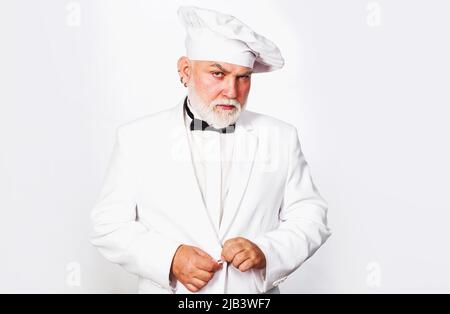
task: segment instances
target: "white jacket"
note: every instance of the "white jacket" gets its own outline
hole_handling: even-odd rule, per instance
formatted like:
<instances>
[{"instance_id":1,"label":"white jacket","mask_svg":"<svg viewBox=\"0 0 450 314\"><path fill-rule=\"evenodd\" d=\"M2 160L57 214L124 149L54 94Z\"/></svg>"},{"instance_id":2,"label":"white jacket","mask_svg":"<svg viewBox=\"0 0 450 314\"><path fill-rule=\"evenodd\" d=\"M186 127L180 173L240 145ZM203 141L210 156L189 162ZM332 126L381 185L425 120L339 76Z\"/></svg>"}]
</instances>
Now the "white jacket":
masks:
<instances>
[{"instance_id":1,"label":"white jacket","mask_svg":"<svg viewBox=\"0 0 450 314\"><path fill-rule=\"evenodd\" d=\"M199 293L279 293L277 286L313 254L331 234L326 222L327 204L319 194L312 181L308 165L302 153L296 127L271 117L244 110L236 123L233 162L230 175L230 188L219 231L209 218L195 176L183 117L183 101L176 107L135 120L118 128L115 146L101 193L92 213L93 231L92 242L106 259L122 266L128 271L139 276L139 293L190 293L180 282L169 282L170 267L174 254L179 245L185 244L199 247L213 257L219 259L223 244L226 240L240 236L248 239L258 245L266 256L266 269L241 272L232 265L225 265Z\"/></svg>"}]
</instances>

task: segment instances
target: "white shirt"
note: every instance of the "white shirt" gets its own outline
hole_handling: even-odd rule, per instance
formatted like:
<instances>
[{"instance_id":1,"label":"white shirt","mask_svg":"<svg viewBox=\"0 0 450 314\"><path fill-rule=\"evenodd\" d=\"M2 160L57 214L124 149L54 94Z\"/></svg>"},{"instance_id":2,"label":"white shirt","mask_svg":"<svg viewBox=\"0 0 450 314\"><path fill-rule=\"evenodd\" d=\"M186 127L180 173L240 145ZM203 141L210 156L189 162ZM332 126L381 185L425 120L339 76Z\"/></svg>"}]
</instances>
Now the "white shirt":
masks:
<instances>
[{"instance_id":1,"label":"white shirt","mask_svg":"<svg viewBox=\"0 0 450 314\"><path fill-rule=\"evenodd\" d=\"M223 133L207 130L203 131L199 130L190 131L190 124L192 120L184 111L185 124L191 150L191 154L198 184L206 207L210 218L217 230L219 230L228 193L229 187L229 174L231 169L234 143L234 133ZM195 118L200 119L200 117L189 103L188 105Z\"/></svg>"}]
</instances>

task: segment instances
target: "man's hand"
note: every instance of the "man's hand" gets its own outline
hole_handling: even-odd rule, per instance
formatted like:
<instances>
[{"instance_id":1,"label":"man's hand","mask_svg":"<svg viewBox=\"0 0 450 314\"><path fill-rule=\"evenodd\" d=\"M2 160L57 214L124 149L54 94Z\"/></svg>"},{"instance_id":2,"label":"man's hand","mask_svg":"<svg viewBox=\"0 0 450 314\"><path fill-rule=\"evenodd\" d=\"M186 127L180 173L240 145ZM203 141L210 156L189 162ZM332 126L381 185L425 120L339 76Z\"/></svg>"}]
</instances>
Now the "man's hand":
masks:
<instances>
[{"instance_id":1,"label":"man's hand","mask_svg":"<svg viewBox=\"0 0 450 314\"><path fill-rule=\"evenodd\" d=\"M177 249L172 262L170 278L174 277L179 281L191 292L196 292L203 288L213 277L216 271L222 268L222 265L218 263L210 256L202 250L192 246L182 245Z\"/></svg>"},{"instance_id":2,"label":"man's hand","mask_svg":"<svg viewBox=\"0 0 450 314\"><path fill-rule=\"evenodd\" d=\"M257 245L246 239L241 237L237 237L226 241L224 244L221 255L223 260L233 264L233 266L240 270L241 272L245 272L253 268L258 269L263 269L266 265L266 261L264 253L260 249Z\"/></svg>"}]
</instances>

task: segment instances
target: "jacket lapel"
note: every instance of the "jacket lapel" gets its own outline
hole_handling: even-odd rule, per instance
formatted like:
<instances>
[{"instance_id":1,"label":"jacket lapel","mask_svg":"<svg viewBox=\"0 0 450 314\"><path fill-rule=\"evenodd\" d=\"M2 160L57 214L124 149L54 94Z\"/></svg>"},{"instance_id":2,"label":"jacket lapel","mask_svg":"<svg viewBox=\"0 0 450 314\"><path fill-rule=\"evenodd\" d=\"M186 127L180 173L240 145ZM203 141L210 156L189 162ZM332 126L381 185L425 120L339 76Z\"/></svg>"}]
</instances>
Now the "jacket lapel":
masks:
<instances>
[{"instance_id":1,"label":"jacket lapel","mask_svg":"<svg viewBox=\"0 0 450 314\"><path fill-rule=\"evenodd\" d=\"M208 239L215 239L216 243L220 244L218 233L210 217L203 201L201 191L198 183L192 158L184 120L184 116L183 101L172 110L172 115L171 154L174 161L171 171L176 176L173 181L174 191L183 191L183 194L186 198L181 202L191 213L190 217L197 222L190 228L193 240L197 239L201 239L205 241ZM205 228L199 227L200 226L205 226Z\"/></svg>"},{"instance_id":2,"label":"jacket lapel","mask_svg":"<svg viewBox=\"0 0 450 314\"><path fill-rule=\"evenodd\" d=\"M245 193L251 174L258 145L258 137L253 132L253 128L244 111L236 124L234 145L232 163L230 173L230 177L229 190L227 198L225 202L224 211L219 233L220 242L223 243L230 228L238 213L242 199Z\"/></svg>"}]
</instances>

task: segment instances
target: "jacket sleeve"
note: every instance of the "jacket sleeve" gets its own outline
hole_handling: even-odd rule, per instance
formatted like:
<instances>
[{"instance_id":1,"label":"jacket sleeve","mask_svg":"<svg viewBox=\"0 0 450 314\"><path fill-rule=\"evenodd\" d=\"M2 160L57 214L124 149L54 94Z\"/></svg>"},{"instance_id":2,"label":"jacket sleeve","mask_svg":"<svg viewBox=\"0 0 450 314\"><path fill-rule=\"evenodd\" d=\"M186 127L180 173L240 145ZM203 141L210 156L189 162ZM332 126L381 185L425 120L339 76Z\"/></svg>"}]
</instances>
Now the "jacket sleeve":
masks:
<instances>
[{"instance_id":1,"label":"jacket sleeve","mask_svg":"<svg viewBox=\"0 0 450 314\"><path fill-rule=\"evenodd\" d=\"M116 139L112 155L98 200L92 211L91 217L93 233L91 242L107 260L120 265L127 271L150 280L160 287L169 290L174 290L173 283L168 282L173 255L180 244L161 235L158 231L148 227L144 222L138 219L137 210L138 180L137 171L134 167L127 144L123 138L121 126L117 131Z\"/></svg>"},{"instance_id":2,"label":"jacket sleeve","mask_svg":"<svg viewBox=\"0 0 450 314\"><path fill-rule=\"evenodd\" d=\"M266 268L262 270L252 270L257 288L263 293L269 291L283 281L313 254L327 239L332 234L327 226L327 203L319 194L312 180L309 168L301 149L296 127L292 127L289 145L289 161L287 177L285 184L283 201L279 211L279 226L275 229L259 236L251 240L264 252L266 259Z\"/></svg>"}]
</instances>

